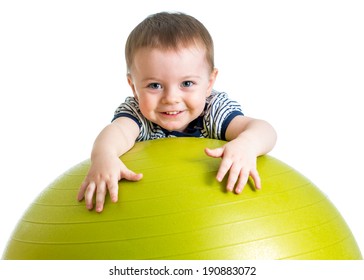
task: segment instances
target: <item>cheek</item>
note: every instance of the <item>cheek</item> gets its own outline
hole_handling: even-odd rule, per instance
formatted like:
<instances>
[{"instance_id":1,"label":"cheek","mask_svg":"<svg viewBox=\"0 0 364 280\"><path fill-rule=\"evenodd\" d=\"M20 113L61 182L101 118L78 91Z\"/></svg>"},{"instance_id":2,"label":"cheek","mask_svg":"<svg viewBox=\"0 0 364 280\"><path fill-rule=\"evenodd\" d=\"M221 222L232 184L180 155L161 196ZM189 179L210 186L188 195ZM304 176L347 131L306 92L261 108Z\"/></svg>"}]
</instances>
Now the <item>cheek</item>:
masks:
<instances>
[{"instance_id":1,"label":"cheek","mask_svg":"<svg viewBox=\"0 0 364 280\"><path fill-rule=\"evenodd\" d=\"M155 108L155 99L150 97L146 95L141 95L143 96L139 96L139 106L142 113L142 114L146 114L151 111Z\"/></svg>"},{"instance_id":2,"label":"cheek","mask_svg":"<svg viewBox=\"0 0 364 280\"><path fill-rule=\"evenodd\" d=\"M202 94L197 94L199 95L194 95L190 98L188 99L189 107L194 108L194 109L202 112L202 111L204 108L206 100L206 96Z\"/></svg>"},{"instance_id":3,"label":"cheek","mask_svg":"<svg viewBox=\"0 0 364 280\"><path fill-rule=\"evenodd\" d=\"M144 101L146 100L139 100L139 106L140 110L144 116L149 110L149 108L148 104L150 103L146 102Z\"/></svg>"}]
</instances>

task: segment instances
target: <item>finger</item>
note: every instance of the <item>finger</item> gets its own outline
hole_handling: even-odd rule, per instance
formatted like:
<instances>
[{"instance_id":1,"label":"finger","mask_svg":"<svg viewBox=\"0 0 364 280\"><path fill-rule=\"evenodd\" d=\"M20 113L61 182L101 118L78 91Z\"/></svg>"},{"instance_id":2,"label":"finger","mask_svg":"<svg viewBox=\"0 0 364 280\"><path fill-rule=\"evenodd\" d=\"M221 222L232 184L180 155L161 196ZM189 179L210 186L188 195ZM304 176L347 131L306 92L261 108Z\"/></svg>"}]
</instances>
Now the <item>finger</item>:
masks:
<instances>
[{"instance_id":1,"label":"finger","mask_svg":"<svg viewBox=\"0 0 364 280\"><path fill-rule=\"evenodd\" d=\"M242 170L240 173L240 175L237 184L236 183L235 193L240 194L243 190L248 181L249 177L249 173L246 172Z\"/></svg>"},{"instance_id":2,"label":"finger","mask_svg":"<svg viewBox=\"0 0 364 280\"><path fill-rule=\"evenodd\" d=\"M118 201L118 180L116 179L112 180L108 183L108 188L110 196L112 202L114 202L114 203Z\"/></svg>"},{"instance_id":3,"label":"finger","mask_svg":"<svg viewBox=\"0 0 364 280\"><path fill-rule=\"evenodd\" d=\"M254 182L255 188L259 190L262 188L261 183L260 175L259 174L257 170L255 169L251 171L250 175L252 178Z\"/></svg>"},{"instance_id":4,"label":"finger","mask_svg":"<svg viewBox=\"0 0 364 280\"><path fill-rule=\"evenodd\" d=\"M121 174L121 178L123 178L130 181L138 181L142 179L143 175L144 174L138 173L136 173L128 169L126 170Z\"/></svg>"},{"instance_id":5,"label":"finger","mask_svg":"<svg viewBox=\"0 0 364 280\"><path fill-rule=\"evenodd\" d=\"M216 158L218 158L222 157L224 152L224 148L222 147L214 149L205 148L205 152L208 156Z\"/></svg>"},{"instance_id":6,"label":"finger","mask_svg":"<svg viewBox=\"0 0 364 280\"><path fill-rule=\"evenodd\" d=\"M230 169L232 165L232 161L228 159L223 159L221 162L219 169L217 173L216 179L220 182L221 182L227 173Z\"/></svg>"},{"instance_id":7,"label":"finger","mask_svg":"<svg viewBox=\"0 0 364 280\"><path fill-rule=\"evenodd\" d=\"M243 189L249 177L249 173L243 169L242 169L240 165L236 164L233 164L229 172L229 177L227 183L227 190L232 192L235 186L235 191L236 193L240 193Z\"/></svg>"},{"instance_id":8,"label":"finger","mask_svg":"<svg viewBox=\"0 0 364 280\"><path fill-rule=\"evenodd\" d=\"M82 201L84 197L86 189L88 185L88 182L87 181L83 181L83 183L81 185L78 193L77 196L78 201Z\"/></svg>"},{"instance_id":9,"label":"finger","mask_svg":"<svg viewBox=\"0 0 364 280\"><path fill-rule=\"evenodd\" d=\"M239 175L239 173L232 169L231 170L230 168L229 175L226 185L226 189L230 192L232 192L234 189L235 184L238 179Z\"/></svg>"},{"instance_id":10,"label":"finger","mask_svg":"<svg viewBox=\"0 0 364 280\"><path fill-rule=\"evenodd\" d=\"M95 183L93 182L91 182L87 185L84 196L85 200L86 208L90 210L93 208L93 197L96 187Z\"/></svg>"},{"instance_id":11,"label":"finger","mask_svg":"<svg viewBox=\"0 0 364 280\"><path fill-rule=\"evenodd\" d=\"M98 212L102 212L104 204L106 193L106 184L103 180L97 187L96 196L96 211Z\"/></svg>"}]
</instances>

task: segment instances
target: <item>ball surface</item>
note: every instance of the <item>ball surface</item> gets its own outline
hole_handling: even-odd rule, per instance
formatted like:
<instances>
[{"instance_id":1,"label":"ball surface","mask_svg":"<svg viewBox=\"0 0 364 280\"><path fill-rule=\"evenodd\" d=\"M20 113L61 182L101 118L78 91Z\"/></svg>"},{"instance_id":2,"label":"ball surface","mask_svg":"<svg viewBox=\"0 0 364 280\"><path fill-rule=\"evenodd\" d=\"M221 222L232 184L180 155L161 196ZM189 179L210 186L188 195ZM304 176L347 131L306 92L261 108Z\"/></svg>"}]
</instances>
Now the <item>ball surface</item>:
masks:
<instances>
[{"instance_id":1,"label":"ball surface","mask_svg":"<svg viewBox=\"0 0 364 280\"><path fill-rule=\"evenodd\" d=\"M240 195L225 191L226 180L219 184L215 178L221 160L207 157L204 152L205 147L215 148L224 145L224 141L196 138L170 138L137 143L129 152L122 156L123 161L131 170L145 174L140 182L120 181L119 201L113 204L107 196L103 213L86 210L84 202L77 202L76 197L80 185L87 173L90 164L89 159L72 168L59 177L45 189L29 208L19 222L10 239L3 255L3 259L190 259L361 259L361 253L350 230L337 210L322 192L303 176L289 166L270 156L259 157L257 163L263 187L260 191L255 190L249 182Z\"/></svg>"}]
</instances>

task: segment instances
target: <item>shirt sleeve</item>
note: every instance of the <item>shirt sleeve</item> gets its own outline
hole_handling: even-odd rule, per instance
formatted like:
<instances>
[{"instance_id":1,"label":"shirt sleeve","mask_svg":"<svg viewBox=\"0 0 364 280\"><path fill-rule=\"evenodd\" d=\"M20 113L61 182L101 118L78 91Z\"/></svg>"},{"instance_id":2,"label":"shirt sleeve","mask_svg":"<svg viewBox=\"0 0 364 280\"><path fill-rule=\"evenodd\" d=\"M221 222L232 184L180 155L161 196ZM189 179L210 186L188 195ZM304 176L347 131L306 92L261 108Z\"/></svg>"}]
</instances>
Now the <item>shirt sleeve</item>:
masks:
<instances>
[{"instance_id":1,"label":"shirt sleeve","mask_svg":"<svg viewBox=\"0 0 364 280\"><path fill-rule=\"evenodd\" d=\"M205 128L209 138L217 139L222 140L226 140L225 134L229 124L235 117L240 115L244 115L242 111L241 107L239 103L235 101L230 99L226 93L213 91L207 100L204 117Z\"/></svg>"},{"instance_id":2,"label":"shirt sleeve","mask_svg":"<svg viewBox=\"0 0 364 280\"><path fill-rule=\"evenodd\" d=\"M136 122L140 129L139 137L135 140L137 141L144 141L147 136L147 131L150 126L150 122L143 116L140 110L138 101L133 97L127 97L123 103L119 105L119 107L115 110L114 115L112 121L120 117L127 117L131 119Z\"/></svg>"}]
</instances>

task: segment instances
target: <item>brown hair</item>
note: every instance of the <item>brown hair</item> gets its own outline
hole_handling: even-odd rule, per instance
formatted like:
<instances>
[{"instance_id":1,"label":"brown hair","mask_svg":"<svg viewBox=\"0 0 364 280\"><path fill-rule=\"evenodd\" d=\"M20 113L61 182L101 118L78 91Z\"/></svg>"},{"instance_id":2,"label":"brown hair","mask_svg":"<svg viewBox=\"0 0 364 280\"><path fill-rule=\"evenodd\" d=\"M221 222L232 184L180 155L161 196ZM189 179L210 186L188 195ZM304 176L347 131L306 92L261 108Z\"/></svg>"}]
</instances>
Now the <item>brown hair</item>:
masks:
<instances>
[{"instance_id":1,"label":"brown hair","mask_svg":"<svg viewBox=\"0 0 364 280\"><path fill-rule=\"evenodd\" d=\"M144 20L135 27L130 34L127 40L125 48L125 55L128 73L130 71L136 51L141 48L146 47L163 49L168 50L176 50L182 46L184 47L188 47L192 44L205 46L206 50L206 59L210 66L212 71L214 67L214 56L213 41L208 31L202 23L193 17L182 13L172 13L163 12L151 15Z\"/></svg>"}]
</instances>

